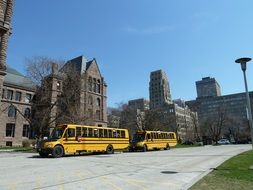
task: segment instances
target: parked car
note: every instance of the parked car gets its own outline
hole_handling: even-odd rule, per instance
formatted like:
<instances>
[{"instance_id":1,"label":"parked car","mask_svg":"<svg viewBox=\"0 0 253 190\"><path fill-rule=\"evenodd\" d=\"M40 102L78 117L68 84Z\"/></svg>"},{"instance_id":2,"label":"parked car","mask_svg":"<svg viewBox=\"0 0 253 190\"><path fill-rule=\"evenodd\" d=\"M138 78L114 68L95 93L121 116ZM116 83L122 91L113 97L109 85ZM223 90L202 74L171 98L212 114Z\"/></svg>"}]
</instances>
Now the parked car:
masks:
<instances>
[{"instance_id":1,"label":"parked car","mask_svg":"<svg viewBox=\"0 0 253 190\"><path fill-rule=\"evenodd\" d=\"M220 139L218 142L218 144L222 144L220 145L226 144L230 144L230 141L227 139Z\"/></svg>"}]
</instances>

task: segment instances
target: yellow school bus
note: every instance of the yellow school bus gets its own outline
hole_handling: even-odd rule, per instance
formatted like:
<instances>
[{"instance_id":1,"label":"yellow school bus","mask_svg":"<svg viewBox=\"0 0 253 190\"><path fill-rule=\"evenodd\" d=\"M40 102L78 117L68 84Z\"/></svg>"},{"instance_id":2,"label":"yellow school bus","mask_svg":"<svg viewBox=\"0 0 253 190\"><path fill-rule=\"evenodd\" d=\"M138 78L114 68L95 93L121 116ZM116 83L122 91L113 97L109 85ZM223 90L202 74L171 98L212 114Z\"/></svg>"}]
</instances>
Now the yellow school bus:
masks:
<instances>
[{"instance_id":1,"label":"yellow school bus","mask_svg":"<svg viewBox=\"0 0 253 190\"><path fill-rule=\"evenodd\" d=\"M127 129L121 129L101 127L80 125L68 124L63 125L59 125L53 129L51 134L47 140L43 140L38 143L36 148L41 157L46 157L50 154L56 158L60 157L66 154L72 154L84 152L104 152L109 154L113 154L115 149L121 150L129 147L129 134Z\"/></svg>"},{"instance_id":2,"label":"yellow school bus","mask_svg":"<svg viewBox=\"0 0 253 190\"><path fill-rule=\"evenodd\" d=\"M171 148L170 147L176 146L177 142L176 134L173 132L153 131L137 131L134 135L129 148L130 151L141 150L144 152L148 150L163 149L167 150Z\"/></svg>"}]
</instances>

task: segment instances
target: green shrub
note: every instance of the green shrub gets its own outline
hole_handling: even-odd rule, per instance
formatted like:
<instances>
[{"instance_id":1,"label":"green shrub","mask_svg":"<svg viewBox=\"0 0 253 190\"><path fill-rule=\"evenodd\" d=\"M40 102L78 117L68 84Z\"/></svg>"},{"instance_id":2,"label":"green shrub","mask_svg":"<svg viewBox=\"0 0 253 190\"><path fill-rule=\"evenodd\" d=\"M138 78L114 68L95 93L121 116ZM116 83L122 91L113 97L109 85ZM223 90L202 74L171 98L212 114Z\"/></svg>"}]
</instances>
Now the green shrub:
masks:
<instances>
[{"instance_id":1,"label":"green shrub","mask_svg":"<svg viewBox=\"0 0 253 190\"><path fill-rule=\"evenodd\" d=\"M22 147L30 147L30 143L31 144L29 140L27 139L25 140L23 140L22 143Z\"/></svg>"}]
</instances>

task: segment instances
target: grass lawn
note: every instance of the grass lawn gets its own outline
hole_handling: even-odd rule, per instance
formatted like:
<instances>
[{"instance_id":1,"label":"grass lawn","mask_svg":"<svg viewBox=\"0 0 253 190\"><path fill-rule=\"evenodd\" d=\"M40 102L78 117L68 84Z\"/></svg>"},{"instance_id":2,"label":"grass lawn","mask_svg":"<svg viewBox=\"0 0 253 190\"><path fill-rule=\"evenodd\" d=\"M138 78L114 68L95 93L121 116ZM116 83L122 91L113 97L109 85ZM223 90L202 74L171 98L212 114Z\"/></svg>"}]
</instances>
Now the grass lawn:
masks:
<instances>
[{"instance_id":1,"label":"grass lawn","mask_svg":"<svg viewBox=\"0 0 253 190\"><path fill-rule=\"evenodd\" d=\"M253 170L248 169L250 168L248 167L253 166L253 151L249 151L238 155L228 160L218 167L213 171L198 182L189 189L192 190L203 190L201 189L210 190L253 190Z\"/></svg>"},{"instance_id":2,"label":"grass lawn","mask_svg":"<svg viewBox=\"0 0 253 190\"><path fill-rule=\"evenodd\" d=\"M178 144L174 147L172 148L189 148L194 147L198 147L201 145L188 145Z\"/></svg>"},{"instance_id":3,"label":"grass lawn","mask_svg":"<svg viewBox=\"0 0 253 190\"><path fill-rule=\"evenodd\" d=\"M2 149L2 151L6 151L21 152L34 152L35 150L31 147L0 147L0 153Z\"/></svg>"}]
</instances>

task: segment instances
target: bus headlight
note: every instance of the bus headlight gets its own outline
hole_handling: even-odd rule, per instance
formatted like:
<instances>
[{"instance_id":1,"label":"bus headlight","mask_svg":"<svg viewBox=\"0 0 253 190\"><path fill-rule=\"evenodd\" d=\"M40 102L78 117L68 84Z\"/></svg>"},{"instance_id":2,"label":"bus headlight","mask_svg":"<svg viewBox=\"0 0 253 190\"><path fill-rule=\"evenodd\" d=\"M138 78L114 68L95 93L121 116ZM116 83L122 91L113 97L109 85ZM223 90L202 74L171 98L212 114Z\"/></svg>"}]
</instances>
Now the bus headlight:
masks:
<instances>
[{"instance_id":1,"label":"bus headlight","mask_svg":"<svg viewBox=\"0 0 253 190\"><path fill-rule=\"evenodd\" d=\"M52 148L54 146L52 144L48 144L47 146L46 144L46 148Z\"/></svg>"}]
</instances>

